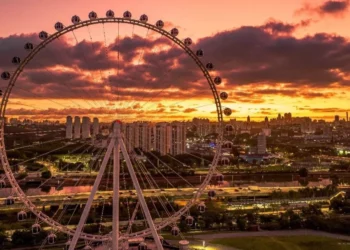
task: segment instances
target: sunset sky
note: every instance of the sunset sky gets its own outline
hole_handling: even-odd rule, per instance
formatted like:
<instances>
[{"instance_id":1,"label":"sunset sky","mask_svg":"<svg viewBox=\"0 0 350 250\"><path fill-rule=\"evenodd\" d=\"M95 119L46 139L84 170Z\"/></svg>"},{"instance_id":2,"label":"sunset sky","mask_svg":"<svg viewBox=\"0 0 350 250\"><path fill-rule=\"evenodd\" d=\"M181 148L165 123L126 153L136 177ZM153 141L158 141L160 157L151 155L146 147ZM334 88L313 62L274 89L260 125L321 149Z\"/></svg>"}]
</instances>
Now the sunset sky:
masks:
<instances>
[{"instance_id":1,"label":"sunset sky","mask_svg":"<svg viewBox=\"0 0 350 250\"><path fill-rule=\"evenodd\" d=\"M194 42L191 46L191 50L203 49L205 56L201 59L204 63L211 62L216 66L211 76L220 76L224 79L217 91L228 91L229 99L221 102L223 107L229 107L234 111L230 118L244 119L249 114L254 120L262 120L264 116L275 117L280 113L290 112L295 116L309 116L331 120L337 114L344 118L348 107L350 60L349 28L350 24L350 2L346 0L329 1L321 0L254 0L178 1L140 0L117 1L103 0L99 1L81 0L68 1L22 0L3 0L1 4L0 29L0 70L14 72L15 66L10 63L13 56L25 57L28 53L22 48L27 41L39 45L38 33L43 30L54 34L54 24L59 21L68 26L73 15L78 15L82 20L86 20L89 12L93 10L102 18L107 10L112 9L119 18L128 9L136 20L142 14L148 14L150 24L160 19L166 23L165 30L178 27L180 40L190 36ZM64 119L66 115L77 115L97 116L107 122L118 117L125 120L187 120L193 117L207 117L215 121L215 107L210 89L202 73L190 58L169 40L144 28L121 24L107 24L86 27L64 36L50 44L31 61L22 73L13 90L6 113L10 117L41 119ZM4 91L7 85L7 81L0 81L0 88Z\"/></svg>"}]
</instances>

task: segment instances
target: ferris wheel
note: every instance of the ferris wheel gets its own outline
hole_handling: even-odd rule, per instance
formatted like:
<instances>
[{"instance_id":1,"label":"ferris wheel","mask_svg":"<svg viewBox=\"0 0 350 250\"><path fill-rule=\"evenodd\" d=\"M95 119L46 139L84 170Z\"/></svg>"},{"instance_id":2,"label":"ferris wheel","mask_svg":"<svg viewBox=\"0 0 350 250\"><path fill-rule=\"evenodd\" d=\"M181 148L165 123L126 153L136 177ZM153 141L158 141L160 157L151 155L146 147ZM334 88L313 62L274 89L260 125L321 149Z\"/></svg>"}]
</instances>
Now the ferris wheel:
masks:
<instances>
[{"instance_id":1,"label":"ferris wheel","mask_svg":"<svg viewBox=\"0 0 350 250\"><path fill-rule=\"evenodd\" d=\"M217 88L222 82L221 76L212 76L210 72L215 70L212 62L203 62L204 51L200 49L194 51L189 47L193 46L191 38L178 39L179 29L173 28L169 31L165 30L165 24L162 20L158 20L155 25L148 23L148 16L144 14L138 19L133 19L130 11L124 12L122 17L116 17L112 10L107 10L105 17L100 17L93 11L89 13L88 20L82 20L76 15L71 18L72 24L66 26L59 21L54 25L55 33L51 34L42 30L37 36L42 40L38 45L30 42L24 44L24 48L28 53L23 59L14 54L12 62L17 68L12 72L7 70L0 75L3 80L10 80L3 94L0 110L1 122L1 135L0 144L1 164L6 174L0 180L0 188L5 187L6 183L10 183L13 191L4 202L8 205L14 205L17 196L24 205L22 210L18 214L18 221L26 220L28 211L33 213L37 218L33 224L32 229L33 234L39 234L43 229L43 223L50 228L44 243L52 244L56 243L59 232L67 235L67 249L74 250L81 241L86 245L84 249L92 249L94 242L101 243L103 247L114 250L127 248L124 243L134 239L152 237L157 249L163 249L163 241L159 234L162 229L169 228L172 235L176 236L182 234L177 224L182 217L188 226L194 225L194 220L189 211L195 204L200 212L204 212L203 194L213 198L216 194L215 190L206 188L214 176L218 182L223 181L223 176L218 172L216 167L221 158L221 145L222 135L219 134L212 161L209 165L208 173L198 186L193 186L172 167L152 153L140 158L135 150L129 150L127 145L132 145L123 132L123 115L116 114L119 120L113 121L111 131L107 138L107 144L102 148L97 149L88 144L84 145L79 144L77 150L83 155L81 147L86 146L86 150L93 150L96 157L95 161L101 161L96 170L97 174L90 193L81 210L81 215L76 227L72 227L60 220L67 213L66 206L57 214L52 215L46 213L31 200L22 189L16 179L7 155L5 125L6 109L12 92L16 89L18 80L25 69L39 54L64 35L72 33L77 41L75 31L98 25L103 26L103 32L106 40L105 24L113 23L118 25L118 41L119 39L119 24L132 26L134 31L134 27L140 27L169 40L173 46L178 46L194 63L197 68L203 75L213 100L219 131L223 130L223 115L229 116L233 112L227 107L222 110L221 100L226 100L229 95L225 92L218 93ZM158 181L153 178L146 166L145 162L152 164L151 156L158 159L161 165L195 190L183 206L176 208L164 195L158 185ZM104 205L100 213L102 224L105 207L109 206L112 210L111 223L112 227L110 232L89 233L84 231L88 219L96 200ZM122 191L127 191L125 176L129 176L130 181L136 193L137 200L133 205L129 201L121 202L125 198ZM136 220L137 214L141 214L145 222L146 227L139 230L133 230L133 224ZM128 215L127 224L127 229L122 229L121 222L121 211L122 207L127 210ZM102 190L101 186L103 179L105 188L112 188L111 197L97 197ZM160 172L160 177L177 192L181 192L180 188L166 176ZM73 195L62 201L63 205L76 204ZM149 190L159 190L150 195L146 194ZM161 93L164 89L156 89L155 95ZM84 178L80 178L75 185L83 183ZM107 52L108 48L106 44L106 60L108 60ZM128 100L130 106L136 102ZM155 97L150 96L147 100L151 100ZM143 250L144 243L139 245ZM181 164L179 160L169 156ZM70 91L68 85L66 91ZM114 90L119 91L118 86ZM152 166L156 169L160 166ZM130 191L129 195L135 195ZM94 100L89 100L90 104Z\"/></svg>"}]
</instances>

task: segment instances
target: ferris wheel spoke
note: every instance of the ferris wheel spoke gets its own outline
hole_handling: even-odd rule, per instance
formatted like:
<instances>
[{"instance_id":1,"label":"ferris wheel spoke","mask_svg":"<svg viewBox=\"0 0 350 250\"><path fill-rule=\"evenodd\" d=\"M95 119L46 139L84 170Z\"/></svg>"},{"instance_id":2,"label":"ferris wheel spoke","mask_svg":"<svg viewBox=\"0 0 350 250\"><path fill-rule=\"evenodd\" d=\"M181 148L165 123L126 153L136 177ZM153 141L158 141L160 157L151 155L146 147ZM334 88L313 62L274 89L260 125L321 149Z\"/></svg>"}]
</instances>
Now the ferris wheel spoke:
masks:
<instances>
[{"instance_id":1,"label":"ferris wheel spoke","mask_svg":"<svg viewBox=\"0 0 350 250\"><path fill-rule=\"evenodd\" d=\"M144 213L153 237L156 244L157 248L158 249L162 250L163 248L158 235L155 227L150 213L148 208L137 178L130 159L126 148L124 143L122 139L119 139L120 146L129 172L137 193L138 198L140 202L142 209Z\"/></svg>"},{"instance_id":2,"label":"ferris wheel spoke","mask_svg":"<svg viewBox=\"0 0 350 250\"><path fill-rule=\"evenodd\" d=\"M26 134L30 134L47 133L63 133L64 131L59 129L57 130L36 130L32 131L18 132L6 132L3 134L7 136L10 135L17 135L22 134L20 135ZM6 128L5 129L6 131Z\"/></svg>"},{"instance_id":3,"label":"ferris wheel spoke","mask_svg":"<svg viewBox=\"0 0 350 250\"><path fill-rule=\"evenodd\" d=\"M136 103L137 102L141 103L144 99L144 95L141 100L142 101L137 101L136 99L129 104L126 108L128 109L133 107ZM137 65L139 65L144 54L145 48L145 46L140 54L140 56ZM145 43L148 38L149 30L149 29L147 29L146 37L145 38ZM145 86L148 86L151 82L152 81L148 81L145 85ZM140 92L140 93L144 92L146 87L143 87L141 91ZM158 39L159 39L163 37L163 33L162 35L161 33ZM132 36L134 36L134 28L132 31ZM175 44L174 41L171 47L172 49ZM161 76L164 77L166 76L166 73L165 73ZM149 67L149 64L146 64L147 67ZM138 109L141 110L141 108Z\"/></svg>"},{"instance_id":4,"label":"ferris wheel spoke","mask_svg":"<svg viewBox=\"0 0 350 250\"><path fill-rule=\"evenodd\" d=\"M16 86L16 89L18 89L29 93L37 97L41 98L41 96L32 92L29 91L20 87ZM53 79L57 77L43 65L38 63L35 64L37 64L43 68L45 69L45 71L49 73L53 78ZM55 101L53 101L49 99L45 98L45 99L49 100L49 101L64 107L68 107ZM63 82L62 84L63 84L68 88L72 90L72 92L75 92L71 87ZM38 109L38 107L32 105L26 104L24 105L26 106ZM81 106L73 100L70 101L79 107ZM52 90L53 89L49 86L46 86L47 88ZM55 56L51 57L54 58L54 57ZM10 105L10 102L9 103Z\"/></svg>"},{"instance_id":5,"label":"ferris wheel spoke","mask_svg":"<svg viewBox=\"0 0 350 250\"><path fill-rule=\"evenodd\" d=\"M16 88L20 90L31 94L37 98L40 99L44 99L44 96L43 95L39 95L29 91L20 87L16 86ZM62 104L51 99L45 99L55 104L63 107L68 109L69 108L71 107Z\"/></svg>"},{"instance_id":6,"label":"ferris wheel spoke","mask_svg":"<svg viewBox=\"0 0 350 250\"><path fill-rule=\"evenodd\" d=\"M120 173L120 145L118 140L116 140L113 150L113 206L112 237L112 250L118 250L119 238L119 230L120 232L119 225L119 213L120 193L119 195L120 183L119 179Z\"/></svg>"},{"instance_id":7,"label":"ferris wheel spoke","mask_svg":"<svg viewBox=\"0 0 350 250\"><path fill-rule=\"evenodd\" d=\"M37 188L41 188L43 186L53 178L53 174L52 176L40 184ZM71 153L75 153L74 152L79 150L88 144L86 143L82 145L71 151ZM65 178L56 188L57 193L58 192L58 188L59 190L64 184L66 180ZM79 156L80 156L79 159L81 159L81 157L91 146L90 147L84 150ZM76 170L78 170L81 166L83 164L78 164L78 166L76 166ZM63 169L67 168L69 163L67 163L62 169L65 170Z\"/></svg>"},{"instance_id":8,"label":"ferris wheel spoke","mask_svg":"<svg viewBox=\"0 0 350 250\"><path fill-rule=\"evenodd\" d=\"M146 157L148 162L152 165L155 170L161 175L172 188L176 188L174 186L168 178L166 178L166 177L158 167L147 157Z\"/></svg>"},{"instance_id":9,"label":"ferris wheel spoke","mask_svg":"<svg viewBox=\"0 0 350 250\"><path fill-rule=\"evenodd\" d=\"M15 165L14 166L14 167L18 167L18 166L23 164L24 163L37 159L41 157L52 153L59 150L64 148L68 146L69 145L65 145L63 146L62 146L58 148L45 153L39 155L30 159L23 161Z\"/></svg>"},{"instance_id":10,"label":"ferris wheel spoke","mask_svg":"<svg viewBox=\"0 0 350 250\"><path fill-rule=\"evenodd\" d=\"M76 203L73 212L72 212L68 221L66 225L68 226L70 223L70 222L74 216L75 213L79 207L79 205L83 200L81 199L77 201L79 202L73 202L73 199L69 199L69 204L66 205L64 210L61 213L57 220L58 221L60 220L65 213L67 209L70 204L74 205L74 203ZM84 177L81 177L75 185L75 186L79 185L83 185L84 179L85 181ZM101 151L102 153L103 149L100 149L98 155L101 156ZM73 194L73 198L76 195L78 195L78 191L77 193ZM97 162L97 158L98 159L97 157L94 162L94 163ZM61 203L64 204L64 201ZM97 165L96 168L97 170ZM84 225L85 227L85 224Z\"/></svg>"},{"instance_id":11,"label":"ferris wheel spoke","mask_svg":"<svg viewBox=\"0 0 350 250\"><path fill-rule=\"evenodd\" d=\"M96 50L96 48L95 48L93 40L89 26L86 26L88 31L89 36L92 50L92 52L93 54ZM103 84L105 87L105 82L104 77L102 73L101 69L97 70L99 71L100 78L102 82L102 86ZM100 88L98 88L99 93L103 99L103 90L102 92ZM105 107L107 107L107 101L103 100L104 102Z\"/></svg>"},{"instance_id":12,"label":"ferris wheel spoke","mask_svg":"<svg viewBox=\"0 0 350 250\"><path fill-rule=\"evenodd\" d=\"M148 171L147 170L145 166L140 162L139 163L139 168L144 175L146 180L148 183L151 189L160 189L156 182L152 177ZM171 215L168 210L166 206L160 196L156 195L158 196L156 196L159 202L168 216L172 216ZM155 209L157 211L159 218L163 219L162 218L160 214L156 206ZM154 202L152 197L151 196L151 200L154 206ZM163 197L165 198L164 194Z\"/></svg>"},{"instance_id":13,"label":"ferris wheel spoke","mask_svg":"<svg viewBox=\"0 0 350 250\"><path fill-rule=\"evenodd\" d=\"M36 62L37 65L44 69L47 73L51 75L52 79L55 79L57 76L54 75L50 70L45 67L45 65L40 63ZM67 84L63 81L60 83L62 84L66 87L72 91L72 93L77 94L75 95L79 98L81 98L77 92L71 86ZM81 105L73 100L70 101L76 105L76 106L81 107ZM67 79L68 81L74 79L74 76L70 77L72 78ZM84 99L86 98L82 98L87 104L91 105ZM48 89L53 89L49 86L47 86ZM55 58L54 54L53 56L52 54L51 58Z\"/></svg>"},{"instance_id":14,"label":"ferris wheel spoke","mask_svg":"<svg viewBox=\"0 0 350 250\"><path fill-rule=\"evenodd\" d=\"M73 201L73 198L79 193L74 193L76 194L72 194L71 198L67 200L67 204L65 200L63 200L60 206L64 207L64 208L58 216L56 220L59 221L60 221L62 217L66 214L66 211L69 205L75 205L74 209L70 216L68 222L67 220L66 226L68 226L78 208L80 203L83 202L83 199L79 199L78 201ZM85 181L84 177L82 177L76 182L75 186L79 185L83 185L84 179ZM55 214L52 217L54 218L57 214L59 211L58 209ZM97 167L96 168L97 170Z\"/></svg>"},{"instance_id":15,"label":"ferris wheel spoke","mask_svg":"<svg viewBox=\"0 0 350 250\"><path fill-rule=\"evenodd\" d=\"M135 220L138 210L140 206L140 202L138 201L135 207L132 215L130 219L129 220L128 229L127 227L126 234L129 234L131 232L132 226Z\"/></svg>"},{"instance_id":16,"label":"ferris wheel spoke","mask_svg":"<svg viewBox=\"0 0 350 250\"><path fill-rule=\"evenodd\" d=\"M159 81L164 78L170 73L172 69L168 69L170 70L165 71L158 80ZM152 100L152 98L151 98L139 107L138 110L142 110L142 109L145 105L146 104ZM148 81L145 85L145 87L142 88L140 92L142 93L142 92L146 90L146 85L147 87L151 82L152 81ZM128 109L129 108L133 107L136 103L136 99L128 105ZM145 98L146 94L144 94L142 98L137 102L141 103L145 100ZM173 42L171 47L169 48L172 49L174 47L175 43ZM160 37L161 38L163 35L160 36ZM161 70L160 68L159 70Z\"/></svg>"},{"instance_id":17,"label":"ferris wheel spoke","mask_svg":"<svg viewBox=\"0 0 350 250\"><path fill-rule=\"evenodd\" d=\"M213 161L211 161L200 156L189 153L184 153L190 155L201 160L211 163Z\"/></svg>"},{"instance_id":18,"label":"ferris wheel spoke","mask_svg":"<svg viewBox=\"0 0 350 250\"><path fill-rule=\"evenodd\" d=\"M26 104L24 105L20 103L8 101L8 105L11 106L21 106L30 107L36 109L40 109L38 106ZM12 92L14 95L15 90L13 90Z\"/></svg>"},{"instance_id":19,"label":"ferris wheel spoke","mask_svg":"<svg viewBox=\"0 0 350 250\"><path fill-rule=\"evenodd\" d=\"M151 189L160 189L156 182L145 166L142 161L137 159L135 150L133 150L135 157L132 158L135 163L136 167L137 165L138 167L141 179L144 185L145 189L147 189L147 186L143 179L142 174L143 174L148 184ZM158 196L156 196L159 202L162 206L163 207L165 212L170 216L170 214L161 198ZM152 197L150 195L150 199L157 213L159 218L162 218L156 206ZM173 186L169 180L159 171L166 181L172 186ZM131 143L129 138L128 142L132 147L136 146ZM148 157L145 158L149 161ZM152 162L150 163L154 166ZM164 196L165 200L167 199ZM169 205L171 206L170 202Z\"/></svg>"},{"instance_id":20,"label":"ferris wheel spoke","mask_svg":"<svg viewBox=\"0 0 350 250\"><path fill-rule=\"evenodd\" d=\"M18 150L32 147L37 146L39 145L35 143L32 144L23 146L22 146L14 148L7 149L6 152L9 152ZM51 140L44 142L40 142L39 146L40 145L51 143L62 141L66 140L66 138L62 138L60 139Z\"/></svg>"},{"instance_id":21,"label":"ferris wheel spoke","mask_svg":"<svg viewBox=\"0 0 350 250\"><path fill-rule=\"evenodd\" d=\"M101 228L102 230L103 216L104 216L105 204L106 199L103 199L103 204L101 212L99 227L98 233L102 233ZM109 186L109 182L111 171L112 166L110 165L108 165L108 169L107 182L105 191L108 191ZM113 175L112 173L112 177L113 179ZM113 169L112 170L113 172Z\"/></svg>"},{"instance_id":22,"label":"ferris wheel spoke","mask_svg":"<svg viewBox=\"0 0 350 250\"><path fill-rule=\"evenodd\" d=\"M100 107L96 104L96 103L93 97L89 92L85 91L85 92L92 101L96 108ZM76 46L80 45L79 44L79 42L75 33L73 29L72 31L71 31L76 42ZM83 51L83 59L85 63L88 66L89 65L87 61L86 54L85 56L85 51ZM96 79L89 70L90 77L96 81ZM80 74L82 72L80 68L79 69Z\"/></svg>"},{"instance_id":23,"label":"ferris wheel spoke","mask_svg":"<svg viewBox=\"0 0 350 250\"><path fill-rule=\"evenodd\" d=\"M145 189L147 189L147 186L142 175L143 174L145 178L148 183L150 189L154 188L150 182L149 181L147 177L147 175L141 168L140 164L138 162L134 162L136 163L135 165L135 169L137 169L136 166L138 166L138 170L141 182L143 183ZM159 215L158 209L157 208L153 201L152 196L150 196L150 199L153 205L154 209L157 213Z\"/></svg>"},{"instance_id":24,"label":"ferris wheel spoke","mask_svg":"<svg viewBox=\"0 0 350 250\"><path fill-rule=\"evenodd\" d=\"M103 31L104 43L105 57L108 63L108 73L107 80L109 84L110 90L111 88L111 84L110 79L111 73L110 71L112 67L111 66L108 53L108 49L106 33L105 29L105 25L106 24L102 23ZM119 31L119 28L118 29Z\"/></svg>"},{"instance_id":25,"label":"ferris wheel spoke","mask_svg":"<svg viewBox=\"0 0 350 250\"><path fill-rule=\"evenodd\" d=\"M69 250L74 250L79 238L88 215L95 195L102 178L104 172L112 151L115 145L116 138L112 138L109 144L107 151L105 155L101 166L98 174L95 180L95 182L92 189L87 202L82 213L80 220L74 234Z\"/></svg>"},{"instance_id":26,"label":"ferris wheel spoke","mask_svg":"<svg viewBox=\"0 0 350 250\"><path fill-rule=\"evenodd\" d=\"M57 221L60 221L60 219L65 212L68 206L64 207L65 201L66 200L63 200L60 205L59 207L62 206L64 208L59 216L58 217ZM59 190L64 184L66 180L65 178L56 188L56 189L55 193L51 194L53 195L59 192ZM83 178L84 177L80 177L79 179L74 186L77 186ZM55 213L52 216L52 218L56 218L55 217L59 211L59 209L57 209ZM39 188L44 185L45 185L46 182L44 182L37 188ZM49 201L46 201L41 205L45 206ZM83 164L80 164L76 167L78 168ZM52 178L51 176L50 180ZM70 220L72 218L71 216ZM81 154L82 155L84 152ZM69 224L68 222L67 225Z\"/></svg>"},{"instance_id":27,"label":"ferris wheel spoke","mask_svg":"<svg viewBox=\"0 0 350 250\"><path fill-rule=\"evenodd\" d=\"M149 158L149 157L145 156L147 162L148 161L151 165L166 181L171 187L175 188L171 182L166 178L160 169L156 166L155 165ZM136 146L135 144L131 142L130 138L128 138L126 142L129 148L136 148ZM137 154L135 150L136 149L133 149L133 156L134 154L133 160L138 163L140 164L144 164L142 162L137 160L136 156ZM122 138L125 140L125 137ZM151 176L150 172L149 175ZM146 168L145 168L146 170L148 169Z\"/></svg>"},{"instance_id":28,"label":"ferris wheel spoke","mask_svg":"<svg viewBox=\"0 0 350 250\"><path fill-rule=\"evenodd\" d=\"M176 158L171 155L172 154L167 154L167 156L171 158L180 164L182 165L180 166L185 166L193 170L193 168L192 168L186 164L182 162Z\"/></svg>"},{"instance_id":29,"label":"ferris wheel spoke","mask_svg":"<svg viewBox=\"0 0 350 250\"><path fill-rule=\"evenodd\" d=\"M76 182L74 186L83 185L83 183L86 179L85 178L87 177L81 176ZM97 154L98 156L93 163L93 166L96 163L99 157L100 156L101 156L104 149L103 148L99 150ZM77 192L73 194L72 193L72 198L68 199L67 198L67 203L72 203L73 201L74 196L78 195L78 192ZM66 201L64 199L61 204L62 206L64 205ZM62 211L60 217L64 214L65 211ZM69 220L69 222L72 218L74 214L72 214ZM81 167L82 163L78 165L77 168ZM80 154L81 157L83 155L85 151ZM82 200L79 200L78 203L79 204ZM96 165L95 169L99 168ZM63 184L62 182L61 187ZM58 211L59 210L55 211L58 212ZM54 217L56 214L53 216ZM67 224L68 226L68 223Z\"/></svg>"},{"instance_id":30,"label":"ferris wheel spoke","mask_svg":"<svg viewBox=\"0 0 350 250\"><path fill-rule=\"evenodd\" d=\"M136 66L137 67L139 67L142 59L143 59L144 54L146 49L146 42L148 38L149 33L149 29L148 28L144 39L144 44L142 50L139 54L138 60ZM128 110L129 109L136 103L136 99L128 104L124 101L121 105L117 105L120 106L122 110L124 108ZM132 31L132 39L134 36L134 28ZM118 59L119 57L119 49L118 51ZM119 38L118 40L118 47L119 45ZM124 115L121 116L124 117ZM141 91L142 92L144 89ZM128 106L125 106L126 105Z\"/></svg>"},{"instance_id":31,"label":"ferris wheel spoke","mask_svg":"<svg viewBox=\"0 0 350 250\"><path fill-rule=\"evenodd\" d=\"M155 158L165 166L172 172L184 181L191 187L193 187L193 185L182 176L176 171L163 161L157 156L151 152L148 153L153 156Z\"/></svg>"}]
</instances>

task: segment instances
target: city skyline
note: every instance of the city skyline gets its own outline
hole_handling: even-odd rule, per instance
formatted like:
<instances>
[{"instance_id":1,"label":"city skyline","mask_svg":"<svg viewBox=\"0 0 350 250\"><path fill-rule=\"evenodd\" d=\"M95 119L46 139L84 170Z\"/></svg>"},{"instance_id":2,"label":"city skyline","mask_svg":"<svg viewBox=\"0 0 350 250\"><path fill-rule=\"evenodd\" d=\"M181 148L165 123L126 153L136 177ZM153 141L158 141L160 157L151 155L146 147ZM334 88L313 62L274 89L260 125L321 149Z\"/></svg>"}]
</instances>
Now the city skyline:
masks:
<instances>
[{"instance_id":1,"label":"city skyline","mask_svg":"<svg viewBox=\"0 0 350 250\"><path fill-rule=\"evenodd\" d=\"M346 31L340 23L350 22L348 13L349 1L341 1L339 6L329 1L287 1L283 4L272 0L265 1L259 13L250 10L249 21L240 11L249 9L250 3L222 1L218 3L205 3L199 12L195 12L196 5L187 4L192 16L173 16L172 11L180 8L182 2L173 3L167 8L158 1L153 0L158 7L154 10L135 2L116 6L112 3L95 4L89 3L83 6L78 0L69 10L42 12L40 8L33 10L18 9L23 15L36 13L40 18L32 18L28 21L18 17L10 26L0 28L1 53L0 66L1 70L10 70L12 57L16 55L23 58L26 54L22 46L27 42L39 43L38 33L43 29L52 34L54 22L60 21L69 26L71 16L76 14L86 21L89 11L93 10L103 17L108 9L113 9L118 17L126 10L130 10L136 20L143 13L149 14L150 24L159 19L165 20L165 30L177 27L180 32L179 38L191 37L194 42L192 50L203 49L205 55L203 62L210 61L216 66L211 76L220 75L224 81L218 88L218 92L227 91L229 98L222 102L222 106L232 108L232 118L243 118L249 115L254 119L267 117L271 118L281 113L291 112L296 116L309 116L330 121L334 119L334 115L346 112L348 85L348 63L346 57L349 44ZM90 34L85 29L66 36L47 48L23 73L18 82L21 89L14 88L6 113L8 117L25 117L33 119L60 119L67 114L95 116L102 120L114 120L116 115L128 121L138 118L146 120L187 120L193 117L208 117L213 121L216 116L212 96L199 70L168 41L145 29L122 25L119 40L113 26L108 24L105 28L107 35L104 39L102 27L90 27ZM165 80L158 74L159 68L172 71ZM5 14L1 18L12 21L5 8L11 8L12 4L7 2L4 6ZM210 10L214 4L221 18L217 18ZM105 57L105 44L110 53L110 57ZM1 82L1 87L4 91L6 82ZM122 59L116 61L118 51ZM150 80L154 85L145 87ZM166 60L165 66L158 64ZM68 86L76 91L68 91Z\"/></svg>"},{"instance_id":2,"label":"city skyline","mask_svg":"<svg viewBox=\"0 0 350 250\"><path fill-rule=\"evenodd\" d=\"M324 121L329 123L343 121L348 122L349 120L348 112L341 114L336 113L335 115L327 117L329 119L319 119L326 117L308 116L293 116L296 114L288 113L279 113L275 116L238 116L230 116L229 119L225 119L225 123L232 121L244 122L261 123L269 123L269 121L288 120L293 121L294 118L301 119L306 118L311 120L309 121ZM68 116L62 116L58 119L29 119L25 116L6 117L6 123L11 123L11 120L16 123L22 121L25 123L32 122L44 122L46 121L51 122L66 123L67 117L73 118L76 117L80 117L80 115L68 115ZM207 120L211 122L217 122L217 119L211 119L208 117L195 117L188 117L185 119L161 120L163 119L156 120L152 119L150 120L140 119L121 121L123 123L128 124L136 122L150 122L154 123L167 122L179 121L184 122L192 122L197 119ZM94 119L90 121L93 126L93 120L97 119L97 123L107 124L119 119L105 120L101 120L96 116L92 116L88 119ZM82 115L81 117L85 117L89 115Z\"/></svg>"}]
</instances>

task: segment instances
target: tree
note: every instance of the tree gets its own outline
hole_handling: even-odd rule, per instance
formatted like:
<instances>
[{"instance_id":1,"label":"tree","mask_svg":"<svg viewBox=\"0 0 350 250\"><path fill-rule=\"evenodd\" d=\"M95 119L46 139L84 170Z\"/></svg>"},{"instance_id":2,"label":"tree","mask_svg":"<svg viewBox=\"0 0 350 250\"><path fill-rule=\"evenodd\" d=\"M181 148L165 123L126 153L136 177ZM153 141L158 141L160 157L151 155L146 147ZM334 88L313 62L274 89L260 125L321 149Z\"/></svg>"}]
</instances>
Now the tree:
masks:
<instances>
[{"instance_id":1,"label":"tree","mask_svg":"<svg viewBox=\"0 0 350 250\"><path fill-rule=\"evenodd\" d=\"M205 222L202 220L198 220L197 225L201 230L203 230L205 226Z\"/></svg>"},{"instance_id":2,"label":"tree","mask_svg":"<svg viewBox=\"0 0 350 250\"><path fill-rule=\"evenodd\" d=\"M330 178L332 182L332 184L335 188L336 187L340 184L340 181L338 175L331 175Z\"/></svg>"},{"instance_id":3,"label":"tree","mask_svg":"<svg viewBox=\"0 0 350 250\"><path fill-rule=\"evenodd\" d=\"M241 217L238 217L236 221L238 228L242 231L244 231L246 229L246 225L247 223L245 218L240 216Z\"/></svg>"},{"instance_id":4,"label":"tree","mask_svg":"<svg viewBox=\"0 0 350 250\"><path fill-rule=\"evenodd\" d=\"M7 236L5 232L5 229L2 227L0 227L0 246L3 246L7 241Z\"/></svg>"},{"instance_id":5,"label":"tree","mask_svg":"<svg viewBox=\"0 0 350 250\"><path fill-rule=\"evenodd\" d=\"M190 225L189 227L183 219L179 224L179 228L181 232L185 233L189 231L190 229Z\"/></svg>"},{"instance_id":6,"label":"tree","mask_svg":"<svg viewBox=\"0 0 350 250\"><path fill-rule=\"evenodd\" d=\"M321 210L321 206L317 204L309 204L309 206L307 207L303 207L302 209L302 213L304 216L313 215L323 215L322 211Z\"/></svg>"},{"instance_id":7,"label":"tree","mask_svg":"<svg viewBox=\"0 0 350 250\"><path fill-rule=\"evenodd\" d=\"M36 244L39 242L41 242L46 236L46 232L42 231L37 235L33 235L31 231L29 230L17 230L11 235L12 243L13 245L22 246L28 246Z\"/></svg>"},{"instance_id":8,"label":"tree","mask_svg":"<svg viewBox=\"0 0 350 250\"><path fill-rule=\"evenodd\" d=\"M257 222L257 217L258 219L257 215L251 212L248 212L247 215L247 219L249 224L256 224Z\"/></svg>"},{"instance_id":9,"label":"tree","mask_svg":"<svg viewBox=\"0 0 350 250\"><path fill-rule=\"evenodd\" d=\"M309 182L308 180L304 179L299 179L298 181L301 186L306 187L308 186Z\"/></svg>"},{"instance_id":10,"label":"tree","mask_svg":"<svg viewBox=\"0 0 350 250\"><path fill-rule=\"evenodd\" d=\"M20 180L21 180L27 177L28 176L27 172L21 172L17 175L17 179Z\"/></svg>"},{"instance_id":11,"label":"tree","mask_svg":"<svg viewBox=\"0 0 350 250\"><path fill-rule=\"evenodd\" d=\"M45 168L41 173L41 177L45 179L47 179L51 178L52 174L51 171Z\"/></svg>"},{"instance_id":12,"label":"tree","mask_svg":"<svg viewBox=\"0 0 350 250\"><path fill-rule=\"evenodd\" d=\"M308 176L308 169L304 168L301 168L298 173L299 173L299 176L305 178Z\"/></svg>"}]
</instances>

